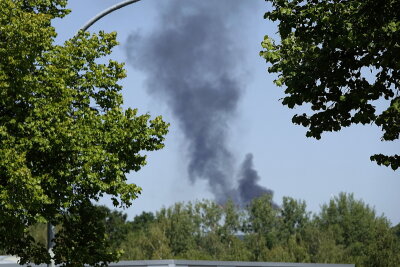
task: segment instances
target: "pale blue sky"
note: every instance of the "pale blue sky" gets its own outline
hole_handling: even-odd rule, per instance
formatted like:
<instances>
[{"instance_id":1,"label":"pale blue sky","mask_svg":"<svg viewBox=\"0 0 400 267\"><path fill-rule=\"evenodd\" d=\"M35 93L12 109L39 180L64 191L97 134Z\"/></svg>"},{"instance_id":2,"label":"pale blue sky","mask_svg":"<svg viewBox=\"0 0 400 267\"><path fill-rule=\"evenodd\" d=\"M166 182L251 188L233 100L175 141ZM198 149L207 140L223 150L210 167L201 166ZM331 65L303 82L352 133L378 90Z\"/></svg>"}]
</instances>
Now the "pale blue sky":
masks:
<instances>
[{"instance_id":1,"label":"pale blue sky","mask_svg":"<svg viewBox=\"0 0 400 267\"><path fill-rule=\"evenodd\" d=\"M237 31L237 42L242 47L240 71L244 82L242 97L234 119L230 121L228 145L232 151L238 164L242 161L247 153L254 153L254 166L261 178L260 184L274 191L274 199L279 205L284 195L305 200L310 211L317 212L321 205L340 192L353 192L356 198L362 199L371 206L375 207L378 214L384 213L394 224L400 223L400 174L388 168L379 166L369 161L369 156L375 153L395 154L399 152L400 142L380 142L381 131L375 126L353 126L336 133L324 134L320 141L305 137L305 128L291 124L291 118L297 110L290 110L282 105L279 100L283 95L283 89L275 86L272 82L274 77L266 72L267 65L258 55L264 34L274 34L276 25L263 19L263 15L269 6L262 0L242 0L248 2L249 8L237 18L230 18L232 22L240 18L243 28ZM193 184L189 182L187 171L187 143L174 117L163 99L150 96L145 89L145 76L127 64L128 77L123 81L124 88L123 93L126 107L138 108L140 113L149 113L154 116L161 115L171 123L170 132L166 138L166 146L163 150L149 153L148 164L140 172L129 174L129 182L135 183L143 188L142 194L127 211L130 218L142 211L155 211L164 206L168 206L178 201L188 201L212 197L204 180ZM121 45L114 50L112 57L124 63L127 59L125 49L128 36L133 33L145 34L164 25L157 24L157 9L162 8L161 3L168 5L168 0L142 0L142 1L115 12L104 18L91 27L90 31L95 32L99 30L116 31ZM69 6L72 10L71 14L55 23L58 34L57 42L61 42L74 35L83 24L99 12L119 1L113 0L70 0ZM217 0L201 0L212 5ZM227 13L230 17L235 14ZM110 203L105 199L103 203Z\"/></svg>"}]
</instances>

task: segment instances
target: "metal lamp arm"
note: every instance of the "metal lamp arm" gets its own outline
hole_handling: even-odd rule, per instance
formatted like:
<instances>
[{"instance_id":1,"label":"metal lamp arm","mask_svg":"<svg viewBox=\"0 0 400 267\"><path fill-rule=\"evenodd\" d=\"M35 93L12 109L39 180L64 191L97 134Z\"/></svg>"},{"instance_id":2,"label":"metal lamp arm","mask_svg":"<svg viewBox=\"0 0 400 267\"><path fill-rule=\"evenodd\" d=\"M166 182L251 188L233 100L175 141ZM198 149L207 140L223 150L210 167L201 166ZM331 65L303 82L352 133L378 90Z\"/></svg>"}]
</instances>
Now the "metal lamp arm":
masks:
<instances>
[{"instance_id":1,"label":"metal lamp arm","mask_svg":"<svg viewBox=\"0 0 400 267\"><path fill-rule=\"evenodd\" d=\"M97 21L108 14L123 7L140 1L141 0L127 0L120 3L114 5L110 7L98 14L87 22L80 30L85 31L92 25Z\"/></svg>"}]
</instances>

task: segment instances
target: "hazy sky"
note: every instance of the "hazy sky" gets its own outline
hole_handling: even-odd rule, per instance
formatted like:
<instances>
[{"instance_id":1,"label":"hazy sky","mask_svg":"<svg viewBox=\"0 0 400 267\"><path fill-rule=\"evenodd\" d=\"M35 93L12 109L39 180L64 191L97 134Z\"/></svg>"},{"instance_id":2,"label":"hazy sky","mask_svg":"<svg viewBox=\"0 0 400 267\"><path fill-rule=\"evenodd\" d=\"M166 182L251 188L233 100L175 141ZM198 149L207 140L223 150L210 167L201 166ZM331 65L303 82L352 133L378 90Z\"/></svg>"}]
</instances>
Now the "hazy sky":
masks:
<instances>
[{"instance_id":1,"label":"hazy sky","mask_svg":"<svg viewBox=\"0 0 400 267\"><path fill-rule=\"evenodd\" d=\"M139 113L149 113L153 116L162 115L171 125L164 150L150 153L148 157L148 165L138 172L129 174L129 182L135 183L143 188L142 194L127 211L130 218L143 211L155 211L174 202L210 198L222 201L226 195L232 193L232 197L244 200L248 196L250 187L254 192L274 191L274 201L280 205L283 195L305 200L310 211L317 212L321 205L340 192L354 192L356 199L362 199L376 210L379 215L383 213L395 224L400 223L400 173L369 161L369 156L375 153L395 154L399 152L400 142L380 142L381 132L376 126L353 126L336 133L324 134L320 141L305 137L306 128L291 124L291 117L296 113L308 109L302 108L291 110L281 104L280 99L284 96L283 89L275 86L272 82L275 77L266 72L267 64L258 56L264 34L275 35L276 25L263 19L263 14L270 6L261 0L143 0L106 16L91 27L90 31L117 31L121 45L114 50L111 57L127 64L128 77L122 81L125 107L139 108ZM54 24L59 34L57 41L61 42L74 35L83 24L99 12L119 1L112 0L69 0L71 14ZM103 203L110 205L106 198Z\"/></svg>"}]
</instances>

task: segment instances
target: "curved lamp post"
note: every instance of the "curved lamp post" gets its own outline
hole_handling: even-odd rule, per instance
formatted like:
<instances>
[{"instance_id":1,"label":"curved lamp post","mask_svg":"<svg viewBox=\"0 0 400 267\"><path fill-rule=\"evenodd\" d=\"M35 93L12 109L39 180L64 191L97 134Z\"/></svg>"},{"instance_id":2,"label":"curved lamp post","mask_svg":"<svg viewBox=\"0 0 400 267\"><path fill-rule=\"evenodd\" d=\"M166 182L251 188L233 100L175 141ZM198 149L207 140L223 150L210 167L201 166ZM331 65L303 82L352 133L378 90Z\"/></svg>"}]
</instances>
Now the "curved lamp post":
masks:
<instances>
[{"instance_id":1,"label":"curved lamp post","mask_svg":"<svg viewBox=\"0 0 400 267\"><path fill-rule=\"evenodd\" d=\"M113 12L126 6L141 1L139 0L126 0L122 2L121 2L110 7L101 12L91 19L80 29L79 30L77 34L81 31L85 31L96 22L105 16ZM47 244L48 250L50 255L53 255L52 249L54 246L54 241L53 243L54 235L54 226L49 223L47 225ZM47 267L54 267L54 261L52 260L50 264L47 264Z\"/></svg>"},{"instance_id":2,"label":"curved lamp post","mask_svg":"<svg viewBox=\"0 0 400 267\"><path fill-rule=\"evenodd\" d=\"M101 12L87 22L80 30L85 31L92 25L97 21L103 17L114 11L126 6L140 1L141 0L127 0L112 6Z\"/></svg>"}]
</instances>

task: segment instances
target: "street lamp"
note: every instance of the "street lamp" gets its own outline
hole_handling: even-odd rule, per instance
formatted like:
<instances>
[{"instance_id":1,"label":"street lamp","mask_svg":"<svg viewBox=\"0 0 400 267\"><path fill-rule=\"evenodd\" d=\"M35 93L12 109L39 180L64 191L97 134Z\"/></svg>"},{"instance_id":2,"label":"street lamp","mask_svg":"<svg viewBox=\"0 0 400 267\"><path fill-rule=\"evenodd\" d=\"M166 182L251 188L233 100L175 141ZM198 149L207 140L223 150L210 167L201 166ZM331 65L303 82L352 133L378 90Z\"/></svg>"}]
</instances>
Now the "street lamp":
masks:
<instances>
[{"instance_id":1,"label":"street lamp","mask_svg":"<svg viewBox=\"0 0 400 267\"><path fill-rule=\"evenodd\" d=\"M128 0L121 2L110 7L101 12L91 19L79 30L77 34L81 31L86 31L89 27L102 18L107 15L119 9L129 5L141 1L139 0ZM53 243L54 235L54 227L51 223L47 223L47 243L48 251L51 256L53 256L53 252L54 242ZM49 267L54 267L54 262L52 259L51 262L46 266Z\"/></svg>"},{"instance_id":2,"label":"street lamp","mask_svg":"<svg viewBox=\"0 0 400 267\"><path fill-rule=\"evenodd\" d=\"M86 23L80 30L85 31L92 25L97 21L108 14L114 11L126 6L140 1L141 0L127 0L112 6L106 9L98 14Z\"/></svg>"}]
</instances>

